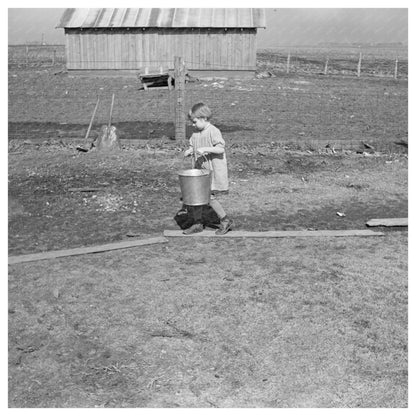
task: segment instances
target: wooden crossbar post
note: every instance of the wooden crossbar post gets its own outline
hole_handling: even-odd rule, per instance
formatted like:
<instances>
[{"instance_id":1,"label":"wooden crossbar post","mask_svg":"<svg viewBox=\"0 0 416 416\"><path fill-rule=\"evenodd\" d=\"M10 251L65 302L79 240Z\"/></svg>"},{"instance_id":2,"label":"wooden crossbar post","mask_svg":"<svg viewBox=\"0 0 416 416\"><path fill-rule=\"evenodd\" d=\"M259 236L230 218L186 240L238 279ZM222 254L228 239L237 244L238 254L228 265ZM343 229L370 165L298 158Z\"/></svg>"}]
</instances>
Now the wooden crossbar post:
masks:
<instances>
[{"instance_id":1,"label":"wooden crossbar post","mask_svg":"<svg viewBox=\"0 0 416 416\"><path fill-rule=\"evenodd\" d=\"M287 60L287 64L286 73L289 74L290 70L290 63L291 55L289 50Z\"/></svg>"},{"instance_id":2,"label":"wooden crossbar post","mask_svg":"<svg viewBox=\"0 0 416 416\"><path fill-rule=\"evenodd\" d=\"M324 69L324 74L327 75L328 71L329 56L328 58L327 56Z\"/></svg>"},{"instance_id":3,"label":"wooden crossbar post","mask_svg":"<svg viewBox=\"0 0 416 416\"><path fill-rule=\"evenodd\" d=\"M396 57L395 62L394 77L395 80L397 80L398 72L398 57Z\"/></svg>"},{"instance_id":4,"label":"wooden crossbar post","mask_svg":"<svg viewBox=\"0 0 416 416\"><path fill-rule=\"evenodd\" d=\"M186 134L186 128L185 107L185 68L183 58L176 56L174 59L174 69L175 91L176 91L175 98L175 139L179 142L184 142Z\"/></svg>"}]
</instances>

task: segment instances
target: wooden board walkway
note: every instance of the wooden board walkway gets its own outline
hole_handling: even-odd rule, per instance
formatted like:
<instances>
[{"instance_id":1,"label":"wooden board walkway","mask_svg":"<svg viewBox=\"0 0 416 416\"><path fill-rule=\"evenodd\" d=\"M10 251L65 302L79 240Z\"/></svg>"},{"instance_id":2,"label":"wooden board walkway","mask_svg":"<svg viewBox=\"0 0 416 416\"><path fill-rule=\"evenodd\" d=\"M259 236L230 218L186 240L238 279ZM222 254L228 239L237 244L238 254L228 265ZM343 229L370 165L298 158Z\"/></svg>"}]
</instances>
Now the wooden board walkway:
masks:
<instances>
[{"instance_id":1,"label":"wooden board walkway","mask_svg":"<svg viewBox=\"0 0 416 416\"><path fill-rule=\"evenodd\" d=\"M167 239L161 236L155 237L145 239L129 240L106 244L102 245L61 250L51 251L31 254L14 256L8 256L8 265L14 264L55 258L88 254L128 248L145 245L163 243L168 243Z\"/></svg>"},{"instance_id":2,"label":"wooden board walkway","mask_svg":"<svg viewBox=\"0 0 416 416\"><path fill-rule=\"evenodd\" d=\"M402 227L400 226L407 227L408 225L408 218L385 218L381 219L372 219L367 222L366 225L371 227L372 226L380 226L393 227L397 226Z\"/></svg>"},{"instance_id":3,"label":"wooden board walkway","mask_svg":"<svg viewBox=\"0 0 416 416\"><path fill-rule=\"evenodd\" d=\"M231 231L224 235L219 236L215 235L215 230L205 230L199 233L187 235L183 234L182 230L165 230L163 234L166 237L204 237L227 238L275 238L298 237L338 237L361 236L382 236L385 234L381 232L376 232L369 230L314 230L310 231L306 230L284 231L265 231L261 232L253 231L243 231L241 230Z\"/></svg>"}]
</instances>

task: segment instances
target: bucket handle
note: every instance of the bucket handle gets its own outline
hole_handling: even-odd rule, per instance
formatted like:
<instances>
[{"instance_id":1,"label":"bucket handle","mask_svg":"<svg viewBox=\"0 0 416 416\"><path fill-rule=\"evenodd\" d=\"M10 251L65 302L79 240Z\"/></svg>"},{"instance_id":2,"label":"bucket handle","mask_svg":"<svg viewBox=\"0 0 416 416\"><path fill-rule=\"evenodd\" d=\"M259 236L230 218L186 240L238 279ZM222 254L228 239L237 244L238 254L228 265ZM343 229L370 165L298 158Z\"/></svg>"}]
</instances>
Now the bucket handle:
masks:
<instances>
[{"instance_id":1,"label":"bucket handle","mask_svg":"<svg viewBox=\"0 0 416 416\"><path fill-rule=\"evenodd\" d=\"M196 154L195 152L191 155L192 161L192 169L195 169L196 162L197 158L196 159ZM211 163L206 156L207 155L202 154L201 157L202 155L209 164L211 169L209 170L213 170L212 167ZM184 161L186 158L186 156L184 156L183 159Z\"/></svg>"}]
</instances>

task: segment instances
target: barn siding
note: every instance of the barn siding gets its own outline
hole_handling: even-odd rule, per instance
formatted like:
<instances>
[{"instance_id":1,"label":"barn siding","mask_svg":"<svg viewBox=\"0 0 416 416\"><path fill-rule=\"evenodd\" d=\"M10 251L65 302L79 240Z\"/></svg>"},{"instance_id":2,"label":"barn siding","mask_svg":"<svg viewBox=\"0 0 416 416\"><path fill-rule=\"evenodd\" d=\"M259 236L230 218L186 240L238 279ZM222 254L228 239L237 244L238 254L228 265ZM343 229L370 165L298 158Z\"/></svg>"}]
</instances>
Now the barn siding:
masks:
<instances>
[{"instance_id":1,"label":"barn siding","mask_svg":"<svg viewBox=\"0 0 416 416\"><path fill-rule=\"evenodd\" d=\"M188 69L201 70L254 70L256 66L256 29L199 29L147 28L143 30L138 28L128 30L124 29L66 29L67 59L67 69L121 69L162 68L174 68L174 56L182 56Z\"/></svg>"}]
</instances>

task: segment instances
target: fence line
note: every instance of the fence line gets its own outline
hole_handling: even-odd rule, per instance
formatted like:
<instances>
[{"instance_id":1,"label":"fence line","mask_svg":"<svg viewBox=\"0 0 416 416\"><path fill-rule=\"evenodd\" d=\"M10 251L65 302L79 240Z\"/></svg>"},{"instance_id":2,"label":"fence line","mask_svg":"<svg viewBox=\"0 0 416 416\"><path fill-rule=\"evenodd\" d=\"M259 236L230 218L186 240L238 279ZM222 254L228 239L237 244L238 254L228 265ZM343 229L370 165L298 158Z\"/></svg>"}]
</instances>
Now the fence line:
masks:
<instances>
[{"instance_id":1,"label":"fence line","mask_svg":"<svg viewBox=\"0 0 416 416\"><path fill-rule=\"evenodd\" d=\"M275 75L307 74L355 76L360 77L366 76L383 78L390 77L396 79L408 79L408 65L407 50L396 51L383 49L359 50L326 49L322 50L318 49L293 49L257 50L257 71L268 71ZM66 62L65 49L64 45L15 45L9 47L9 69L36 66L63 66ZM141 71L144 66L153 67L158 67L162 64L166 64L167 69L174 70L173 60L141 61L130 60L122 62L134 70ZM122 61L78 61L84 65L86 70L95 70L87 67L97 63L114 64L114 71L119 67ZM239 67L223 66L221 70L247 70L247 67ZM200 62L185 61L186 68L191 68ZM215 69L215 64L211 65ZM210 69L209 63L207 69Z\"/></svg>"}]
</instances>

